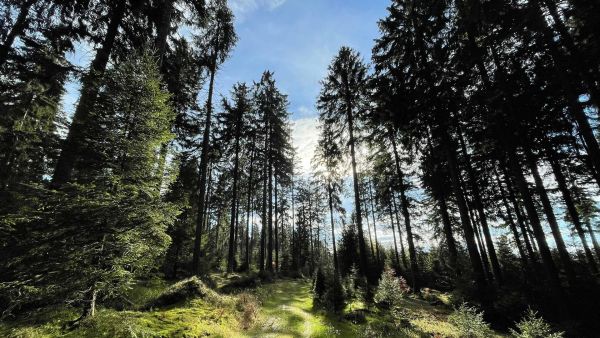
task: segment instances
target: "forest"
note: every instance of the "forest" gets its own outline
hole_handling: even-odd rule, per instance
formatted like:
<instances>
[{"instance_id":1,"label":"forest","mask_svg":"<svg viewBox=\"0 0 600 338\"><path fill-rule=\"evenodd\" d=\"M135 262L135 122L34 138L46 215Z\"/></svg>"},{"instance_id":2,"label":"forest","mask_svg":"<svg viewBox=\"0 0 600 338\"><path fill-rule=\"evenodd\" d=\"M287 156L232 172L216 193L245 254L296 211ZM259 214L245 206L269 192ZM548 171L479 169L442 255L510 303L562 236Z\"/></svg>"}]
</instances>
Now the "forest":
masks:
<instances>
[{"instance_id":1,"label":"forest","mask_svg":"<svg viewBox=\"0 0 600 338\"><path fill-rule=\"evenodd\" d=\"M238 82L226 93L217 93L216 85L239 40L235 16L228 0L0 0L0 337L598 337L600 333L600 287L600 148L597 134L600 102L600 2L589 0L389 0L369 56L341 45L324 71L314 103L318 116L318 140L308 172L299 170L300 153L292 136L295 126L289 96L271 70L257 69L253 83ZM91 57L85 67L74 63L69 56L84 45ZM72 112L63 107L73 82L78 88Z\"/></svg>"}]
</instances>

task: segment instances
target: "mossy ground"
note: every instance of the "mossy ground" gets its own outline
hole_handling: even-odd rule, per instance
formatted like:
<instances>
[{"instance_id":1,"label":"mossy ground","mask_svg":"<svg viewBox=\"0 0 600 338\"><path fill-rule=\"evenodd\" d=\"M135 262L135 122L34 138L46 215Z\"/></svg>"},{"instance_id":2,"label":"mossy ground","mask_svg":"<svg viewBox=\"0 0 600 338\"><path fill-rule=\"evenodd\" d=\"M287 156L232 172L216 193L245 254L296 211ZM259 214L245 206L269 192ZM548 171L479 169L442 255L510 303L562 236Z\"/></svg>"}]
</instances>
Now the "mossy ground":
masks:
<instances>
[{"instance_id":1,"label":"mossy ground","mask_svg":"<svg viewBox=\"0 0 600 338\"><path fill-rule=\"evenodd\" d=\"M460 336L456 327L446 321L452 310L446 305L433 306L427 301L409 297L402 301L401 310L393 315L389 312L372 307L368 308L361 302L355 301L348 304L344 313L356 310L366 310L366 323L353 323L343 318L342 314L335 315L313 306L310 280L279 280L274 283L267 284L255 291L260 301L260 314L250 329L244 331L240 322L240 313L235 305L237 296L221 296L217 299L195 299L171 306L150 311L119 311L101 307L94 318L86 321L78 328L72 331L64 331L61 327L68 321L77 318L77 312L73 309L60 308L47 310L17 321L0 323L0 337L272 337L456 337ZM142 304L158 295L168 285L157 279L135 288L127 298L133 304Z\"/></svg>"}]
</instances>

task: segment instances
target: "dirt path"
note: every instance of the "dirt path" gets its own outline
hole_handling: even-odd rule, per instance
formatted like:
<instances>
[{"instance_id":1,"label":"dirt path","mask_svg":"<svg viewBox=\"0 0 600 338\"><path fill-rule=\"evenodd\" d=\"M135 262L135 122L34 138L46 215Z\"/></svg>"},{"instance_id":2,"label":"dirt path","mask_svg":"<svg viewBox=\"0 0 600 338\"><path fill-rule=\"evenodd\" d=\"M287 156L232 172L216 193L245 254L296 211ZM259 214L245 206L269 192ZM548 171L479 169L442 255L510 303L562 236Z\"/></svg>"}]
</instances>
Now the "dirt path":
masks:
<instances>
[{"instance_id":1,"label":"dirt path","mask_svg":"<svg viewBox=\"0 0 600 338\"><path fill-rule=\"evenodd\" d=\"M312 337L353 336L353 330L348 323L339 321L322 311L313 308L312 301L312 295L309 282L293 280L285 280L265 286L261 291L262 305L262 316L260 325L250 335L264 337Z\"/></svg>"}]
</instances>

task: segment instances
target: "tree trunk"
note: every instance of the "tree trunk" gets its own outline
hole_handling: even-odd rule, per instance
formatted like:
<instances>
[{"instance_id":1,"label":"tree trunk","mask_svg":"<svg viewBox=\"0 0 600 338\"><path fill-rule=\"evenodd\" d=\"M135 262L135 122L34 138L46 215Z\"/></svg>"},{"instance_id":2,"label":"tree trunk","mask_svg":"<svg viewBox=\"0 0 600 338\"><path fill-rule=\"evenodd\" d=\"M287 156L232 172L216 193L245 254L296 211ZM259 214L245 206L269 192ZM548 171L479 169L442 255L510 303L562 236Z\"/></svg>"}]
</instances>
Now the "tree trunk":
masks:
<instances>
[{"instance_id":1,"label":"tree trunk","mask_svg":"<svg viewBox=\"0 0 600 338\"><path fill-rule=\"evenodd\" d=\"M246 229L246 237L245 239L246 243L245 262L246 269L250 270L250 223L250 217L252 196L253 180L254 158L254 149L251 155L249 172L248 187L247 192ZM252 142L252 147L254 147L254 139L253 137Z\"/></svg>"},{"instance_id":2,"label":"tree trunk","mask_svg":"<svg viewBox=\"0 0 600 338\"><path fill-rule=\"evenodd\" d=\"M339 266L336 245L335 234L334 221L333 210L332 189L332 185L330 181L328 181L328 201L330 214L331 230L332 240L333 252L334 268L334 272L335 278L339 278Z\"/></svg>"},{"instance_id":3,"label":"tree trunk","mask_svg":"<svg viewBox=\"0 0 600 338\"><path fill-rule=\"evenodd\" d=\"M235 234L237 219L237 210L238 212L237 203L238 197L237 195L238 191L239 161L239 143L240 135L241 121L237 121L236 128L235 151L235 155L233 173L232 201L231 208L231 218L229 238L229 246L228 257L227 272L233 272L235 265Z\"/></svg>"},{"instance_id":4,"label":"tree trunk","mask_svg":"<svg viewBox=\"0 0 600 338\"><path fill-rule=\"evenodd\" d=\"M198 208L199 213L197 219L195 233L195 238L193 254L193 273L196 274L200 273L199 268L199 264L201 253L201 235L205 209L204 209L206 189L207 173L210 149L210 135L212 119L212 103L214 87L214 83L216 72L216 56L213 54L213 66L210 73L209 89L206 107L206 118L204 128L200 169L199 195L198 198L199 203Z\"/></svg>"},{"instance_id":5,"label":"tree trunk","mask_svg":"<svg viewBox=\"0 0 600 338\"><path fill-rule=\"evenodd\" d=\"M273 272L273 209L273 165L271 155L271 149L269 145L268 176L268 217L267 222L268 228L267 257L267 269L269 272Z\"/></svg>"},{"instance_id":6,"label":"tree trunk","mask_svg":"<svg viewBox=\"0 0 600 338\"><path fill-rule=\"evenodd\" d=\"M313 235L312 216L312 205L310 196L309 195L308 202L308 215L309 213L308 220L309 231L310 255L310 271L311 275L313 274L315 269L314 262L314 239Z\"/></svg>"},{"instance_id":7,"label":"tree trunk","mask_svg":"<svg viewBox=\"0 0 600 338\"><path fill-rule=\"evenodd\" d=\"M569 102L570 107L569 112L577 123L579 131L585 143L591 166L590 170L600 188L600 146L594 135L593 130L585 113L583 105L579 101L579 95L582 94L576 90L580 87L580 79L575 79L569 75L569 68L581 77L586 75L582 73L579 65L580 61L574 62L563 55L559 49L553 33L547 25L541 6L538 0L530 2L534 5L538 15L538 24L542 27L542 33L551 54L557 64L560 71L558 74L563 78L562 85L570 97ZM585 80L588 90L593 91L591 99L600 110L598 92L592 81ZM554 20L560 20L556 23L562 23L557 12L553 13L551 1L547 1L546 4L549 8ZM577 51L574 45L570 51L577 58ZM568 33L560 38L569 40L570 36Z\"/></svg>"},{"instance_id":8,"label":"tree trunk","mask_svg":"<svg viewBox=\"0 0 600 338\"><path fill-rule=\"evenodd\" d=\"M470 207L469 211L471 218L471 220L475 234L477 243L481 257L484 270L487 280L493 280L493 275L491 267L490 262L485 245L482 239L481 232L479 228L479 225L477 217L474 212Z\"/></svg>"},{"instance_id":9,"label":"tree trunk","mask_svg":"<svg viewBox=\"0 0 600 338\"><path fill-rule=\"evenodd\" d=\"M157 35L155 45L157 55L159 59L158 64L162 67L167 48L167 43L168 37L171 31L171 22L173 10L174 0L163 0L160 6L160 20L157 27Z\"/></svg>"},{"instance_id":10,"label":"tree trunk","mask_svg":"<svg viewBox=\"0 0 600 338\"><path fill-rule=\"evenodd\" d=\"M91 318L95 316L96 310L96 303L98 291L96 288L92 288L88 293L88 298L84 303L83 311L80 319L82 319Z\"/></svg>"},{"instance_id":11,"label":"tree trunk","mask_svg":"<svg viewBox=\"0 0 600 338\"><path fill-rule=\"evenodd\" d=\"M370 247L371 254L374 258L375 256L375 252L372 240L371 229L368 217L368 209L369 208L365 207L365 217L368 230L369 245ZM368 201L364 200L365 205L368 206L367 202Z\"/></svg>"},{"instance_id":12,"label":"tree trunk","mask_svg":"<svg viewBox=\"0 0 600 338\"><path fill-rule=\"evenodd\" d=\"M420 291L418 276L419 271L417 261L416 250L414 242L410 217L408 206L408 199L406 195L406 187L404 183L404 174L401 167L400 160L394 133L390 131L390 138L392 143L395 162L396 172L398 176L402 212L404 220L407 240L409 250L410 266L412 278L412 287L415 292L419 293Z\"/></svg>"},{"instance_id":13,"label":"tree trunk","mask_svg":"<svg viewBox=\"0 0 600 338\"><path fill-rule=\"evenodd\" d=\"M528 165L534 178L537 193L540 197L541 202L553 235L561 261L566 273L568 282L572 288L576 285L576 279L572 261L565 244L549 198L538 170L537 161L529 149L525 149L525 154Z\"/></svg>"},{"instance_id":14,"label":"tree trunk","mask_svg":"<svg viewBox=\"0 0 600 338\"><path fill-rule=\"evenodd\" d=\"M22 3L19 9L19 13L16 19L14 24L11 29L8 33L4 41L0 47L0 69L8 59L8 55L16 38L22 35L29 25L28 19L30 10L36 0L29 0Z\"/></svg>"},{"instance_id":15,"label":"tree trunk","mask_svg":"<svg viewBox=\"0 0 600 338\"><path fill-rule=\"evenodd\" d=\"M355 148L354 125L353 114L351 108L351 100L347 99L346 101L347 109L346 114L349 136L349 141L353 178L354 197L355 207L356 223L357 225L359 246L360 264L360 268L362 276L366 276L367 268L367 255L362 224L362 213L360 200L359 181L357 170Z\"/></svg>"},{"instance_id":16,"label":"tree trunk","mask_svg":"<svg viewBox=\"0 0 600 338\"><path fill-rule=\"evenodd\" d=\"M375 246L377 261L380 261L380 256L378 240L377 236L376 223L375 210L374 197L372 192L372 188L370 182L368 182L367 181L369 190L370 198L371 210L373 225L375 244Z\"/></svg>"},{"instance_id":17,"label":"tree trunk","mask_svg":"<svg viewBox=\"0 0 600 338\"><path fill-rule=\"evenodd\" d=\"M598 259L600 259L600 245L597 240L592 227L589 220L585 223L588 231L592 240L595 252Z\"/></svg>"},{"instance_id":18,"label":"tree trunk","mask_svg":"<svg viewBox=\"0 0 600 338\"><path fill-rule=\"evenodd\" d=\"M483 289L487 284L481 264L481 257L476 245L475 235L469 218L468 209L461 187L455 151L452 147L450 136L445 128L442 126L440 129L442 139L441 141L448 163L448 167L450 175L452 186L458 206L464 235L471 264L473 269L474 277L480 291L483 291Z\"/></svg>"},{"instance_id":19,"label":"tree trunk","mask_svg":"<svg viewBox=\"0 0 600 338\"><path fill-rule=\"evenodd\" d=\"M571 58L569 63L574 72L578 74L586 86L590 96L590 101L600 110L600 92L594 80L588 71L594 67L590 67L574 42L573 38L569 32L560 15L555 0L543 0L544 5L546 6L554 22L556 28L561 37L559 41L564 45L569 52ZM533 2L538 6L539 6L538 0ZM549 29L546 25L543 27ZM555 43L556 43L556 40L551 40ZM542 12L540 8L539 12Z\"/></svg>"},{"instance_id":20,"label":"tree trunk","mask_svg":"<svg viewBox=\"0 0 600 338\"><path fill-rule=\"evenodd\" d=\"M393 234L394 246L394 250L396 261L397 266L400 267L400 261L399 257L397 244L396 239L396 235L394 223L394 213L393 213L391 200L390 198L390 202L388 205L389 209L390 223L392 228Z\"/></svg>"},{"instance_id":21,"label":"tree trunk","mask_svg":"<svg viewBox=\"0 0 600 338\"><path fill-rule=\"evenodd\" d=\"M502 203L506 212L506 216L501 211L501 217L507 221L513 235L519 254L522 259L524 266L528 271L529 267L529 257L524 249L523 244L521 240L509 205L507 200L505 191L499 176L495 167L494 166L494 171L496 175L496 182L499 190L499 194L501 198ZM524 238L526 238L526 234L523 234Z\"/></svg>"},{"instance_id":22,"label":"tree trunk","mask_svg":"<svg viewBox=\"0 0 600 338\"><path fill-rule=\"evenodd\" d=\"M274 204L275 209L274 212L274 220L275 226L274 224L275 257L275 271L279 272L279 238L278 225L279 221L278 206L278 193L277 180L275 180L274 187Z\"/></svg>"},{"instance_id":23,"label":"tree trunk","mask_svg":"<svg viewBox=\"0 0 600 338\"><path fill-rule=\"evenodd\" d=\"M174 0L163 0L160 6L161 14L157 27L157 34L155 44L156 54L158 58L158 63L162 76L167 76L165 67L164 66L164 60L167 48L167 42L171 29L171 21L173 10L173 4ZM164 173L164 169L169 149L169 142L165 142L160 147L158 164L157 169L157 179L159 190L162 185Z\"/></svg>"},{"instance_id":24,"label":"tree trunk","mask_svg":"<svg viewBox=\"0 0 600 338\"><path fill-rule=\"evenodd\" d=\"M448 248L449 256L452 267L456 276L460 275L460 267L458 261L458 251L456 247L456 243L453 234L452 226L448 211L448 208L445 197L441 194L439 194L438 198L437 198L441 215L445 237Z\"/></svg>"},{"instance_id":25,"label":"tree trunk","mask_svg":"<svg viewBox=\"0 0 600 338\"><path fill-rule=\"evenodd\" d=\"M564 200L569 215L583 246L588 263L593 273L598 273L598 267L591 250L590 250L580 218L570 191L567 185L561 166L555 156L554 150L553 150L548 146L546 150L548 155L548 159L551 165L555 178Z\"/></svg>"},{"instance_id":26,"label":"tree trunk","mask_svg":"<svg viewBox=\"0 0 600 338\"><path fill-rule=\"evenodd\" d=\"M268 170L267 168L268 164L268 157L267 159L266 154L268 147L268 120L267 125L265 131L265 143L264 147L265 151L265 162L263 166L263 185L262 208L261 235L260 243L259 266L259 271L264 271L265 267L265 260L266 238L267 214L267 190L268 178L267 180Z\"/></svg>"},{"instance_id":27,"label":"tree trunk","mask_svg":"<svg viewBox=\"0 0 600 338\"><path fill-rule=\"evenodd\" d=\"M507 156L508 164L524 203L538 246L543 265L546 271L550 286L558 299L561 300L565 297L560 281L557 268L553 260L552 255L547 243L545 234L543 229L530 191L524 176L516 153L513 149Z\"/></svg>"},{"instance_id":28,"label":"tree trunk","mask_svg":"<svg viewBox=\"0 0 600 338\"><path fill-rule=\"evenodd\" d=\"M505 183L508 191L508 197L512 205L515 212L520 229L524 239L525 247L532 262L537 263L536 251L538 251L533 245L535 244L532 237L530 241L530 232L525 219L522 212L515 195L515 192L513 188L513 184L511 179L504 164L501 161L501 167L504 174L505 179ZM500 178L499 173L496 173L499 180Z\"/></svg>"},{"instance_id":29,"label":"tree trunk","mask_svg":"<svg viewBox=\"0 0 600 338\"><path fill-rule=\"evenodd\" d=\"M498 284L502 285L503 283L501 267L497 257L496 252L487 221L479 187L477 183L476 176L469 156L460 125L459 125L458 120L456 124L457 128L462 152L466 162L465 165L469 181L472 191L475 208L477 210L486 245L493 271Z\"/></svg>"},{"instance_id":30,"label":"tree trunk","mask_svg":"<svg viewBox=\"0 0 600 338\"><path fill-rule=\"evenodd\" d=\"M398 241L400 244L400 254L402 259L402 263L404 267L404 268L408 268L409 264L406 259L406 255L404 246L402 233L400 225L401 224L399 216L399 213L396 201L395 194L390 190L391 202L393 206L394 210L394 214L396 218L396 223L398 230Z\"/></svg>"},{"instance_id":31,"label":"tree trunk","mask_svg":"<svg viewBox=\"0 0 600 338\"><path fill-rule=\"evenodd\" d=\"M85 143L85 132L90 122L89 116L97 96L99 88L99 81L102 77L107 67L108 62L114 46L115 41L119 32L119 28L124 18L127 1L119 1L114 9L112 9L110 21L108 25L105 37L101 47L97 52L94 59L91 64L89 72L83 78L80 98L71 123L68 134L65 140L53 174L52 185L57 188L70 181L76 160L80 157L81 146Z\"/></svg>"}]
</instances>

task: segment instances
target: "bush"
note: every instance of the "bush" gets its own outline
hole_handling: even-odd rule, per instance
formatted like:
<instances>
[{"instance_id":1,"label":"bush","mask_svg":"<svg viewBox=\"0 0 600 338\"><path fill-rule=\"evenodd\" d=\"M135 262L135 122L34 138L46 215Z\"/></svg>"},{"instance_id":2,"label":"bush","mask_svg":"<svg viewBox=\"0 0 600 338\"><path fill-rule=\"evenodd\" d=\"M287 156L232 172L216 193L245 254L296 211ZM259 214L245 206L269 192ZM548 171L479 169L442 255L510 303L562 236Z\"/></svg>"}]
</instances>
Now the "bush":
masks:
<instances>
[{"instance_id":1,"label":"bush","mask_svg":"<svg viewBox=\"0 0 600 338\"><path fill-rule=\"evenodd\" d=\"M241 312L240 321L241 326L245 331L252 327L256 320L257 319L260 307L257 297L249 293L243 293L238 296L236 304L237 310Z\"/></svg>"},{"instance_id":2,"label":"bush","mask_svg":"<svg viewBox=\"0 0 600 338\"><path fill-rule=\"evenodd\" d=\"M561 338L565 335L561 332L555 333L547 322L534 311L528 308L524 318L516 324L517 330L510 330L512 336L516 338Z\"/></svg>"},{"instance_id":3,"label":"bush","mask_svg":"<svg viewBox=\"0 0 600 338\"><path fill-rule=\"evenodd\" d=\"M357 281L360 277L359 276L358 270L354 264L351 268L351 269L349 274L343 278L343 282L346 293L349 298L360 298L361 296L358 288Z\"/></svg>"},{"instance_id":4,"label":"bush","mask_svg":"<svg viewBox=\"0 0 600 338\"><path fill-rule=\"evenodd\" d=\"M375 303L381 307L388 308L392 308L397 305L405 293L409 292L410 289L403 277L396 277L392 269L387 268L383 273L379 282L379 285L375 294L374 299Z\"/></svg>"},{"instance_id":5,"label":"bush","mask_svg":"<svg viewBox=\"0 0 600 338\"><path fill-rule=\"evenodd\" d=\"M315 277L313 284L314 299L318 302L321 302L326 291L326 284L325 275L322 269L323 268L318 268Z\"/></svg>"},{"instance_id":6,"label":"bush","mask_svg":"<svg viewBox=\"0 0 600 338\"><path fill-rule=\"evenodd\" d=\"M146 310L151 308L171 305L193 298L207 298L215 299L219 297L216 293L205 285L199 278L194 276L174 284L168 288L146 306Z\"/></svg>"},{"instance_id":7,"label":"bush","mask_svg":"<svg viewBox=\"0 0 600 338\"><path fill-rule=\"evenodd\" d=\"M365 310L361 309L357 309L359 310L354 310L344 315L344 319L350 321L354 324L363 324L367 322L367 320Z\"/></svg>"},{"instance_id":8,"label":"bush","mask_svg":"<svg viewBox=\"0 0 600 338\"><path fill-rule=\"evenodd\" d=\"M338 313L344 309L346 298L343 285L342 284L339 276L335 276L331 270L324 271L324 268L318 268L313 281L313 302L314 306L319 306L331 311Z\"/></svg>"},{"instance_id":9,"label":"bush","mask_svg":"<svg viewBox=\"0 0 600 338\"><path fill-rule=\"evenodd\" d=\"M345 295L344 290L339 277L334 276L332 281L330 285L328 285L327 289L324 295L324 304L326 308L333 311L337 313L341 312L345 307Z\"/></svg>"},{"instance_id":10,"label":"bush","mask_svg":"<svg viewBox=\"0 0 600 338\"><path fill-rule=\"evenodd\" d=\"M492 336L492 332L488 324L483 320L483 312L478 312L475 307L470 307L464 302L454 313L449 316L448 321L452 324L456 326L460 333L461 337L470 338L488 337Z\"/></svg>"}]
</instances>

